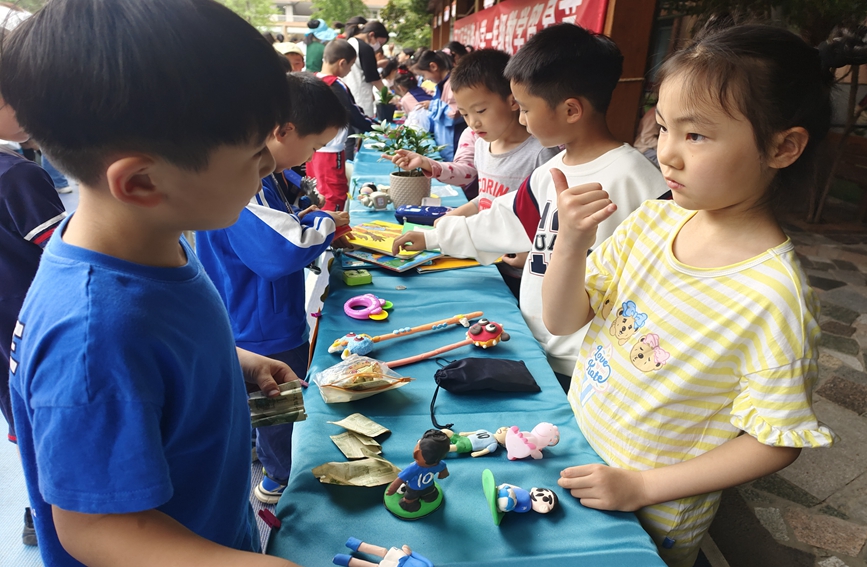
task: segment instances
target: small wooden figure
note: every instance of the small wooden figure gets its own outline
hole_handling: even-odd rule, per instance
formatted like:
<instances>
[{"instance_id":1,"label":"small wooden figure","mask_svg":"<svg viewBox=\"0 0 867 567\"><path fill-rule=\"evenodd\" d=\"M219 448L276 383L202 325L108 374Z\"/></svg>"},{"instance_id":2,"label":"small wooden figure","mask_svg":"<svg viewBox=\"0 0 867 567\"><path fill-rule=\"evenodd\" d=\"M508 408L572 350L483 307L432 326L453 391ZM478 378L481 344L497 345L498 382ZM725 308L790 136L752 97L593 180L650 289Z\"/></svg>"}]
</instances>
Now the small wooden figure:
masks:
<instances>
[{"instance_id":1,"label":"small wooden figure","mask_svg":"<svg viewBox=\"0 0 867 567\"><path fill-rule=\"evenodd\" d=\"M434 478L444 479L450 474L443 459L449 451L450 443L445 433L435 428L426 431L415 447L413 453L414 463L403 469L385 491L384 502L387 509L398 518L412 520L426 516L439 508L443 501L443 493Z\"/></svg>"}]
</instances>

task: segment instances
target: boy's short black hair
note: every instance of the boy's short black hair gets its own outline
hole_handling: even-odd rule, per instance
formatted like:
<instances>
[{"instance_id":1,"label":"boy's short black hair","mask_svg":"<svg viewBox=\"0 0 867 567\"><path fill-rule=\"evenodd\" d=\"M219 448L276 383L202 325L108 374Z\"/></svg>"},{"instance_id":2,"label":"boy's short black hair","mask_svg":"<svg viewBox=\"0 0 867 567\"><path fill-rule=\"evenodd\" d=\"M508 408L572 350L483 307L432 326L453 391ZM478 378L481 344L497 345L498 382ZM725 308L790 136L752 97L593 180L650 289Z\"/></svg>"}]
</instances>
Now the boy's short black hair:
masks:
<instances>
[{"instance_id":1,"label":"boy's short black hair","mask_svg":"<svg viewBox=\"0 0 867 567\"><path fill-rule=\"evenodd\" d=\"M494 49L483 49L463 56L459 65L455 67L450 77L451 89L456 92L462 89L482 86L506 99L512 94L509 80L505 77L504 72L510 58L505 52Z\"/></svg>"},{"instance_id":2,"label":"boy's short black hair","mask_svg":"<svg viewBox=\"0 0 867 567\"><path fill-rule=\"evenodd\" d=\"M427 464L432 466L438 463L448 454L450 447L450 442L446 434L437 429L429 429L423 435L418 444L422 457Z\"/></svg>"},{"instance_id":3,"label":"boy's short black hair","mask_svg":"<svg viewBox=\"0 0 867 567\"><path fill-rule=\"evenodd\" d=\"M288 122L293 124L299 136L305 136L322 133L327 129L332 127L340 129L346 127L348 123L348 115L340 100L330 87L322 80L311 73L297 72L288 75L290 97L289 118Z\"/></svg>"},{"instance_id":4,"label":"boy's short black hair","mask_svg":"<svg viewBox=\"0 0 867 567\"><path fill-rule=\"evenodd\" d=\"M5 37L0 62L0 92L16 113L19 121L59 167L86 185L95 185L102 179L109 160L119 152L138 152L162 158L179 167L193 171L206 168L212 151L221 146L262 143L275 126L286 122L288 87L277 53L258 31L226 7L212 0L53 0Z\"/></svg>"},{"instance_id":5,"label":"boy's short black hair","mask_svg":"<svg viewBox=\"0 0 867 567\"><path fill-rule=\"evenodd\" d=\"M604 114L609 106L612 93L622 73L623 57L619 49L611 39L602 35L592 33L582 27L571 24L557 24L544 29L533 36L512 58L506 68L505 74L508 79L527 88L530 94L544 99L550 107L554 108L568 98L585 97L596 111Z\"/></svg>"},{"instance_id":6,"label":"boy's short black hair","mask_svg":"<svg viewBox=\"0 0 867 567\"><path fill-rule=\"evenodd\" d=\"M338 62L342 59L350 63L354 62L357 57L357 53L352 45L346 39L336 39L331 41L327 44L323 53L323 60L330 65Z\"/></svg>"}]
</instances>

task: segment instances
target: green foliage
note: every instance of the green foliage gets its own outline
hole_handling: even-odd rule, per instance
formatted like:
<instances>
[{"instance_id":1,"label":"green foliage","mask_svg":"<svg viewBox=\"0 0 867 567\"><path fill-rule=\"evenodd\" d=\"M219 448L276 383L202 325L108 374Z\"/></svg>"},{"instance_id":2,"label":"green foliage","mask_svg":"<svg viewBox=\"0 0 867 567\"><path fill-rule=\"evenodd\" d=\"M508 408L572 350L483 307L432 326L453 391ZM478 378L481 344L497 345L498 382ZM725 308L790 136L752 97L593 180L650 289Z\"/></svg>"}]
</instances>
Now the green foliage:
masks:
<instances>
[{"instance_id":1,"label":"green foliage","mask_svg":"<svg viewBox=\"0 0 867 567\"><path fill-rule=\"evenodd\" d=\"M392 101L396 98L395 94L391 92L389 88L384 86L379 90L380 98L380 103L385 105L392 104Z\"/></svg>"},{"instance_id":2,"label":"green foliage","mask_svg":"<svg viewBox=\"0 0 867 567\"><path fill-rule=\"evenodd\" d=\"M48 0L19 0L15 1L10 1L10 2L27 11L32 13L40 9L46 4Z\"/></svg>"},{"instance_id":3,"label":"green foliage","mask_svg":"<svg viewBox=\"0 0 867 567\"><path fill-rule=\"evenodd\" d=\"M432 16L427 10L428 0L390 0L380 14L388 30L395 32L395 42L400 45L411 48L428 47L431 43L431 22Z\"/></svg>"},{"instance_id":4,"label":"green foliage","mask_svg":"<svg viewBox=\"0 0 867 567\"><path fill-rule=\"evenodd\" d=\"M367 17L369 13L367 7L362 0L312 0L313 13L312 18L325 20L330 25L337 21L344 23L351 18L359 15Z\"/></svg>"},{"instance_id":5,"label":"green foliage","mask_svg":"<svg viewBox=\"0 0 867 567\"><path fill-rule=\"evenodd\" d=\"M258 28L268 27L271 23L270 16L278 13L275 7L271 0L217 0L221 3L228 7L247 21L252 25Z\"/></svg>"},{"instance_id":6,"label":"green foliage","mask_svg":"<svg viewBox=\"0 0 867 567\"><path fill-rule=\"evenodd\" d=\"M697 25L702 26L712 15L730 14L740 23L749 21L770 22L785 26L799 32L811 45L817 45L826 39L835 26L851 27L864 21L867 16L867 2L863 0L661 0L660 8L670 14L696 15L700 18Z\"/></svg>"},{"instance_id":7,"label":"green foliage","mask_svg":"<svg viewBox=\"0 0 867 567\"><path fill-rule=\"evenodd\" d=\"M393 125L384 121L373 126L371 132L356 134L350 137L359 138L368 142L372 141L371 148L389 156L393 156L401 149L416 153L426 157L432 157L446 146L436 146L432 134L429 132L402 125Z\"/></svg>"}]
</instances>

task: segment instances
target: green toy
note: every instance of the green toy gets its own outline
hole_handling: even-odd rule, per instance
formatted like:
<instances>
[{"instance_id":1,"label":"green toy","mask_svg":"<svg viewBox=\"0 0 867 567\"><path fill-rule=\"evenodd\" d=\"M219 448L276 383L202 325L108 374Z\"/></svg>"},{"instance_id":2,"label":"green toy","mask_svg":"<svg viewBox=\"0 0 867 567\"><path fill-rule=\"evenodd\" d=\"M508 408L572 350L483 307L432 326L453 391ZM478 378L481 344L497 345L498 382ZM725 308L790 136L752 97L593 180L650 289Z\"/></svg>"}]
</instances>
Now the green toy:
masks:
<instances>
[{"instance_id":1,"label":"green toy","mask_svg":"<svg viewBox=\"0 0 867 567\"><path fill-rule=\"evenodd\" d=\"M372 283L372 276L366 269L360 269L356 270L345 270L343 273L343 279L346 284L350 286L357 286Z\"/></svg>"}]
</instances>

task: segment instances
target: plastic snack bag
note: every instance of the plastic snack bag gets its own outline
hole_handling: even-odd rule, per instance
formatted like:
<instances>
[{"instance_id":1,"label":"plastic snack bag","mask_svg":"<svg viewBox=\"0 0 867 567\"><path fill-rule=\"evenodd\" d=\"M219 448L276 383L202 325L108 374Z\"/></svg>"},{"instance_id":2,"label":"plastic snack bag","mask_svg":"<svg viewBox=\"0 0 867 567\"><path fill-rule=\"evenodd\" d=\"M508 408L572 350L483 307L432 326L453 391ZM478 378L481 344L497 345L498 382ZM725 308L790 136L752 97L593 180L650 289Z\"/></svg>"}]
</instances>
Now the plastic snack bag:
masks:
<instances>
[{"instance_id":1,"label":"plastic snack bag","mask_svg":"<svg viewBox=\"0 0 867 567\"><path fill-rule=\"evenodd\" d=\"M366 398L376 394L401 387L413 380L413 378L402 377L386 366L386 363L365 356L353 355L345 360L314 375L312 380L318 386L325 403L341 403Z\"/></svg>"}]
</instances>

